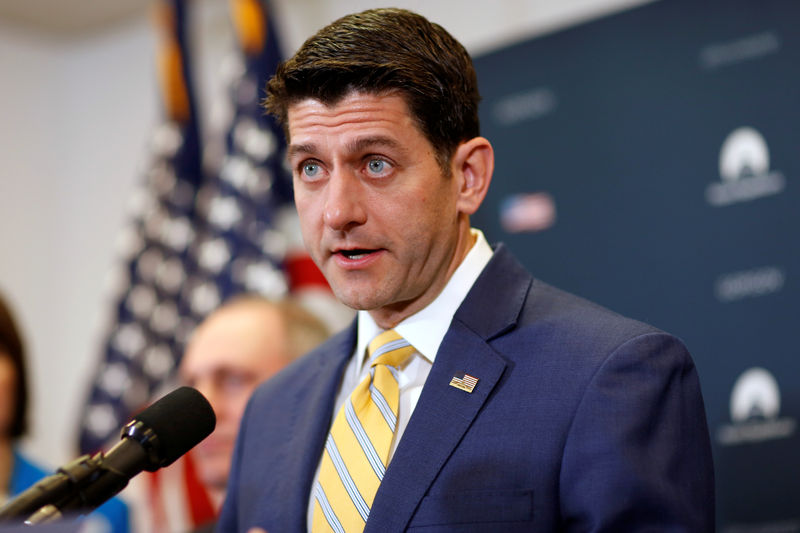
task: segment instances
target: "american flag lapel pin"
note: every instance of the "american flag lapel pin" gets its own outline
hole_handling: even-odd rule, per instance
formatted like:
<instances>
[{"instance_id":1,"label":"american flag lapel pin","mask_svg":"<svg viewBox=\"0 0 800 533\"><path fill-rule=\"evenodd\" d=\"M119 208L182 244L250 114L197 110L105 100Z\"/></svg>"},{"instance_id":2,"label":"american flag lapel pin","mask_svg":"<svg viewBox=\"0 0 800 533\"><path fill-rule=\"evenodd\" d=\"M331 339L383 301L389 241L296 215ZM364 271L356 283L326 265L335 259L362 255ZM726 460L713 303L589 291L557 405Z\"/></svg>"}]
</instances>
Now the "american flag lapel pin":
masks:
<instances>
[{"instance_id":1,"label":"american flag lapel pin","mask_svg":"<svg viewBox=\"0 0 800 533\"><path fill-rule=\"evenodd\" d=\"M454 375L449 384L451 386L464 391L468 393L472 393L479 379L468 374L464 373L461 373Z\"/></svg>"}]
</instances>

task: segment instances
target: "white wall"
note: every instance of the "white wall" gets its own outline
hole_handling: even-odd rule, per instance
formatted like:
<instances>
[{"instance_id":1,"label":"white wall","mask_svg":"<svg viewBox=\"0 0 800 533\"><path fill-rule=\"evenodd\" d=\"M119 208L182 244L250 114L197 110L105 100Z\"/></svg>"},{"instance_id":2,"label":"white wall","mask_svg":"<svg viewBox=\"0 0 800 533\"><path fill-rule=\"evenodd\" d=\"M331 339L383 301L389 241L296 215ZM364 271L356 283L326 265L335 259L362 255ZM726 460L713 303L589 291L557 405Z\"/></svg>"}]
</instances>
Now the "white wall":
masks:
<instances>
[{"instance_id":1,"label":"white wall","mask_svg":"<svg viewBox=\"0 0 800 533\"><path fill-rule=\"evenodd\" d=\"M110 266L115 235L124 222L126 200L139 174L147 135L156 114L151 35L144 22L79 40L53 40L5 27L0 33L0 118L0 287L15 307L28 342L33 402L30 452L52 464L59 464L76 453L71 440L101 330L99 321L105 312L103 280Z\"/></svg>"},{"instance_id":2,"label":"white wall","mask_svg":"<svg viewBox=\"0 0 800 533\"><path fill-rule=\"evenodd\" d=\"M0 24L0 288L14 305L28 342L33 390L32 433L26 444L28 451L55 467L75 456L76 425L103 334L103 321L110 310L102 282L114 263L114 239L126 219L126 203L146 162L148 134L159 118L153 55L153 38L145 15L91 36L77 36L64 41ZM393 4L415 10L444 25L473 52L478 53L512 41L649 0L510 0L472 3L461 0L402 0ZM343 14L385 4L368 0L282 0L274 3L286 51L293 51L318 28ZM231 38L224 4L218 0L205 0L196 24L202 98L208 102L220 92L214 84L216 69Z\"/></svg>"},{"instance_id":3,"label":"white wall","mask_svg":"<svg viewBox=\"0 0 800 533\"><path fill-rule=\"evenodd\" d=\"M346 14L376 7L394 6L415 11L440 24L456 37L474 55L530 36L547 32L629 7L647 3L654 0L429 0L396 0L389 2L381 2L373 0L281 0L273 3L282 22L282 37L287 44L287 51L293 51L316 30L337 18Z\"/></svg>"}]
</instances>

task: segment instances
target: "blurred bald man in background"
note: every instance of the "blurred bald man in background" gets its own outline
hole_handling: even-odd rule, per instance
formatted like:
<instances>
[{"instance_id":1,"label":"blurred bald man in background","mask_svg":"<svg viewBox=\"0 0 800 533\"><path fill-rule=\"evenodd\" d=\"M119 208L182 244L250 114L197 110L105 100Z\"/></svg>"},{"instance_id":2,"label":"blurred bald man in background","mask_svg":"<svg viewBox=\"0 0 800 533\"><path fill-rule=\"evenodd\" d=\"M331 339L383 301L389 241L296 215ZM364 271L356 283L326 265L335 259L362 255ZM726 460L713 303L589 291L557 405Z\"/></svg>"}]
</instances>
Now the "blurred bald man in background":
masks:
<instances>
[{"instance_id":1,"label":"blurred bald man in background","mask_svg":"<svg viewBox=\"0 0 800 533\"><path fill-rule=\"evenodd\" d=\"M224 497L231 459L241 417L251 393L259 383L271 377L293 360L314 348L328 337L328 330L320 320L291 300L274 302L258 296L244 296L230 300L204 320L193 333L179 367L179 377L185 384L197 388L210 402L217 417L216 430L193 450L199 476L218 508Z\"/></svg>"}]
</instances>

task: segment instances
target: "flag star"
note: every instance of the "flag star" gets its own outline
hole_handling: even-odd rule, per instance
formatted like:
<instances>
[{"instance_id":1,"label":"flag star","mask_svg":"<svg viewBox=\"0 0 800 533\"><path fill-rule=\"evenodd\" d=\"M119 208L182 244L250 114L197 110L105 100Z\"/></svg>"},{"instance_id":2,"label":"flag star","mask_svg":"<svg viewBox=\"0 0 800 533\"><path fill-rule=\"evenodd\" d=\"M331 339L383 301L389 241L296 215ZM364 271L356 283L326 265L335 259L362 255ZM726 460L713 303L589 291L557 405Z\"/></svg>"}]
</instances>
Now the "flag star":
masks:
<instances>
[{"instance_id":1,"label":"flag star","mask_svg":"<svg viewBox=\"0 0 800 533\"><path fill-rule=\"evenodd\" d=\"M108 438L114 431L119 426L112 406L107 403L91 405L87 411L85 426L90 433L92 433L95 438L104 439Z\"/></svg>"},{"instance_id":2,"label":"flag star","mask_svg":"<svg viewBox=\"0 0 800 533\"><path fill-rule=\"evenodd\" d=\"M209 212L209 219L212 224L222 230L230 230L236 222L241 218L241 211L237 201L233 198L229 197L217 197L212 200Z\"/></svg>"},{"instance_id":3,"label":"flag star","mask_svg":"<svg viewBox=\"0 0 800 533\"><path fill-rule=\"evenodd\" d=\"M285 294L288 289L285 277L282 272L278 270L268 263L256 263L248 266L245 270L245 276L244 283L247 289L268 296L277 297Z\"/></svg>"},{"instance_id":4,"label":"flag star","mask_svg":"<svg viewBox=\"0 0 800 533\"><path fill-rule=\"evenodd\" d=\"M271 229L269 230L264 230L260 240L261 250L268 256L280 259L285 256L288 248L288 242L284 234Z\"/></svg>"},{"instance_id":5,"label":"flag star","mask_svg":"<svg viewBox=\"0 0 800 533\"><path fill-rule=\"evenodd\" d=\"M276 145L276 141L272 133L259 127L258 123L254 120L250 118L242 118L237 123L234 129L234 141L237 147L257 162L263 162L275 151Z\"/></svg>"},{"instance_id":6,"label":"flag star","mask_svg":"<svg viewBox=\"0 0 800 533\"><path fill-rule=\"evenodd\" d=\"M154 379L164 379L170 371L174 368L174 360L168 346L162 345L154 346L148 350L145 356L143 367L147 375Z\"/></svg>"},{"instance_id":7,"label":"flag star","mask_svg":"<svg viewBox=\"0 0 800 533\"><path fill-rule=\"evenodd\" d=\"M202 267L215 274L218 274L231 258L231 255L227 244L223 239L218 238L206 242L201 246L199 254L199 263Z\"/></svg>"},{"instance_id":8,"label":"flag star","mask_svg":"<svg viewBox=\"0 0 800 533\"><path fill-rule=\"evenodd\" d=\"M110 396L116 398L120 397L130 381L127 366L121 363L114 363L107 366L101 374L100 379L100 387Z\"/></svg>"},{"instance_id":9,"label":"flag star","mask_svg":"<svg viewBox=\"0 0 800 533\"><path fill-rule=\"evenodd\" d=\"M159 266L163 261L163 255L159 250L150 248L139 257L137 268L137 272L144 282L152 283L154 280Z\"/></svg>"},{"instance_id":10,"label":"flag star","mask_svg":"<svg viewBox=\"0 0 800 533\"><path fill-rule=\"evenodd\" d=\"M127 299L127 306L135 316L141 320L150 316L157 302L157 297L154 290L148 286L139 284L132 289Z\"/></svg>"},{"instance_id":11,"label":"flag star","mask_svg":"<svg viewBox=\"0 0 800 533\"><path fill-rule=\"evenodd\" d=\"M156 130L152 140L152 149L154 153L164 158L174 157L182 145L183 141L183 135L180 126L174 122L169 121L159 126Z\"/></svg>"},{"instance_id":12,"label":"flag star","mask_svg":"<svg viewBox=\"0 0 800 533\"><path fill-rule=\"evenodd\" d=\"M119 327L112 340L113 346L127 357L132 359L146 346L146 339L141 327L138 323L129 323Z\"/></svg>"},{"instance_id":13,"label":"flag star","mask_svg":"<svg viewBox=\"0 0 800 533\"><path fill-rule=\"evenodd\" d=\"M184 216L180 218L174 219L164 224L162 234L162 242L177 252L183 251L188 245L194 235L194 231L191 224Z\"/></svg>"},{"instance_id":14,"label":"flag star","mask_svg":"<svg viewBox=\"0 0 800 533\"><path fill-rule=\"evenodd\" d=\"M159 287L170 293L175 294L179 291L185 279L185 270L180 260L175 257L171 257L160 265L157 271L157 282Z\"/></svg>"},{"instance_id":15,"label":"flag star","mask_svg":"<svg viewBox=\"0 0 800 533\"><path fill-rule=\"evenodd\" d=\"M144 229L146 237L152 240L157 241L160 237L169 218L169 213L163 208L158 207L147 218L144 224Z\"/></svg>"},{"instance_id":16,"label":"flag star","mask_svg":"<svg viewBox=\"0 0 800 533\"><path fill-rule=\"evenodd\" d=\"M176 327L179 321L178 313L175 305L171 302L167 301L159 304L154 310L150 322L151 327L157 332L163 334L170 332Z\"/></svg>"},{"instance_id":17,"label":"flag star","mask_svg":"<svg viewBox=\"0 0 800 533\"><path fill-rule=\"evenodd\" d=\"M192 290L190 301L190 305L193 312L201 316L204 316L218 306L220 302L220 296L217 287L212 283L203 283Z\"/></svg>"},{"instance_id":18,"label":"flag star","mask_svg":"<svg viewBox=\"0 0 800 533\"><path fill-rule=\"evenodd\" d=\"M246 158L240 155L233 155L225 158L221 172L221 178L234 186L238 190L242 190L248 181L248 177L253 173L252 165L248 162Z\"/></svg>"}]
</instances>

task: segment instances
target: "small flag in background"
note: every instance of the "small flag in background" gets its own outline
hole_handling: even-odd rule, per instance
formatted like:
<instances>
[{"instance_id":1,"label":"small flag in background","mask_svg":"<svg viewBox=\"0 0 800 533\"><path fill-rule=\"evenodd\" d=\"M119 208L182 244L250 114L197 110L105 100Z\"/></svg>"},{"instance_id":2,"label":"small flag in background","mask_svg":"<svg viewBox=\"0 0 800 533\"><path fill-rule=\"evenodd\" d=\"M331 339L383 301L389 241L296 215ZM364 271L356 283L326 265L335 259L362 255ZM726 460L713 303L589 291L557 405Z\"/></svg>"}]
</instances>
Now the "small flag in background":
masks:
<instances>
[{"instance_id":1,"label":"small flag in background","mask_svg":"<svg viewBox=\"0 0 800 533\"><path fill-rule=\"evenodd\" d=\"M505 198L500 205L500 222L504 230L510 233L535 232L547 230L556 223L556 206L554 198L546 192L536 192L515 194Z\"/></svg>"}]
</instances>

